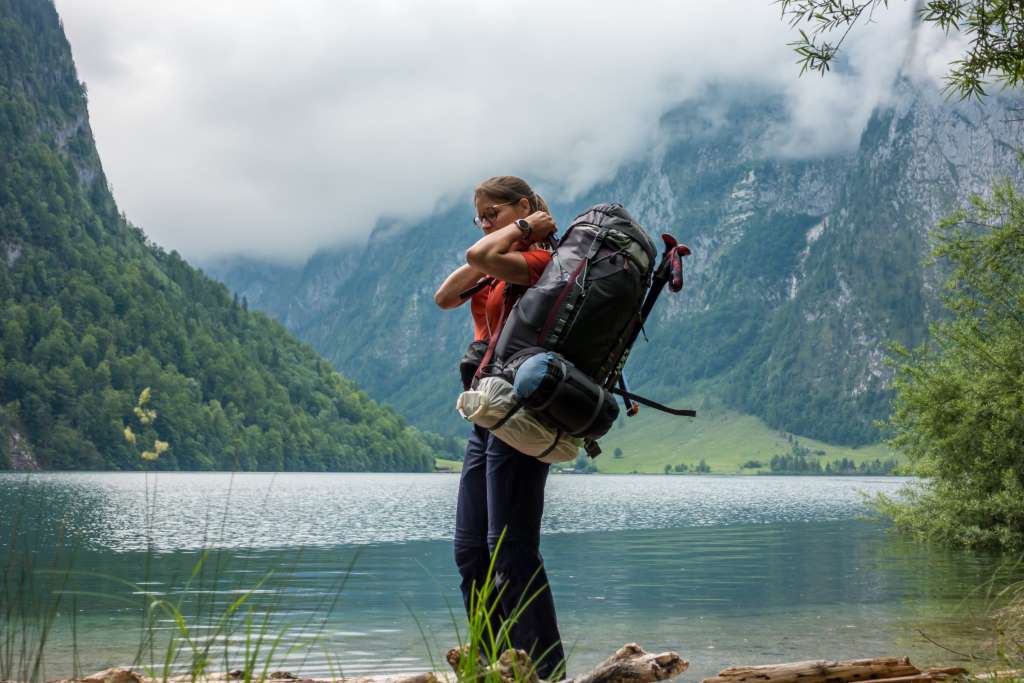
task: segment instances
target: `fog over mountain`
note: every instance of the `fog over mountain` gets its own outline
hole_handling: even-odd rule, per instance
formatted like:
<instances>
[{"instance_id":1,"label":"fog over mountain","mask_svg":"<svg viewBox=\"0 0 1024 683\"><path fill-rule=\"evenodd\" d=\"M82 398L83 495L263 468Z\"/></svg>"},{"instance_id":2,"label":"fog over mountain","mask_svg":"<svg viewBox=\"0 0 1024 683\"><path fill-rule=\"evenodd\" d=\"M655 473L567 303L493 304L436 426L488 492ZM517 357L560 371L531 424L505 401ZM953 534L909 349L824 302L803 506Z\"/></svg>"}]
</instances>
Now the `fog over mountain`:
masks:
<instances>
[{"instance_id":1,"label":"fog over mountain","mask_svg":"<svg viewBox=\"0 0 1024 683\"><path fill-rule=\"evenodd\" d=\"M563 227L589 203L619 199L653 236L668 229L694 249L686 261L687 285L681 297L664 297L645 327L651 343L639 342L627 367L631 386L661 401L717 399L740 413L757 415L770 427L832 443L860 445L882 438L874 423L889 414L887 347L893 340L912 348L922 343L941 308L937 299L944 268L924 263L932 244L928 231L973 193L986 193L995 178L1024 179L1017 152L1024 144L1024 129L1016 122L1022 98L994 95L981 102L956 103L944 100L932 82L900 78L891 103L878 106L866 124L855 149L809 159L765 155L777 146L779 130L789 130L789 106L781 96L710 89L707 97L671 110L660 121L659 144L644 158L624 164L612 179L569 202L552 201L553 215ZM403 230L379 228L366 243L322 251L295 268L240 257L206 267L254 307L277 318L377 399L391 404L416 425L452 435L464 427L446 397L459 393L455 366L470 334L468 311L439 311L432 300L435 286L464 259L464 250L480 233L470 223L469 190L463 204L431 215Z\"/></svg>"},{"instance_id":2,"label":"fog over mountain","mask_svg":"<svg viewBox=\"0 0 1024 683\"><path fill-rule=\"evenodd\" d=\"M771 2L606 2L524 3L469 2L344 4L314 0L295 6L261 0L163 3L152 0L56 0L82 79L88 85L90 117L118 204L158 243L198 260L240 254L296 263L319 249L364 239L381 220L411 221L466 197L475 180L498 173L516 173L532 179L550 198L569 201L613 177L622 165L643 157L657 142L660 118L681 103L699 101L710 88L782 95L789 118L770 137L764 155L813 157L854 148L873 108L887 100L895 76L910 50L918 50L921 74L940 75L955 52L932 32L911 41L911 3L897 3L851 34L836 73L800 77L789 42L795 36Z\"/></svg>"}]
</instances>

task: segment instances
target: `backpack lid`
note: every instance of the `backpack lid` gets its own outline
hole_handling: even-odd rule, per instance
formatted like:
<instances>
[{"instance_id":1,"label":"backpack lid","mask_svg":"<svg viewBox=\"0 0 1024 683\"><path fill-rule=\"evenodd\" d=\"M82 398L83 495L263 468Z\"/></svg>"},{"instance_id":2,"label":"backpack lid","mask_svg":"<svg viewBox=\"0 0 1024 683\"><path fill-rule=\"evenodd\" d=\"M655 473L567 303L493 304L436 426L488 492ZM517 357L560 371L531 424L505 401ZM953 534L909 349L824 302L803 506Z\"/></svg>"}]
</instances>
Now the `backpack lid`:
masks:
<instances>
[{"instance_id":1,"label":"backpack lid","mask_svg":"<svg viewBox=\"0 0 1024 683\"><path fill-rule=\"evenodd\" d=\"M656 263L657 255L657 250L652 239L642 227L638 224L620 203L605 203L593 206L581 213L575 218L566 235L578 224L590 224L603 228L614 229L626 235L639 244L647 255L651 264Z\"/></svg>"}]
</instances>

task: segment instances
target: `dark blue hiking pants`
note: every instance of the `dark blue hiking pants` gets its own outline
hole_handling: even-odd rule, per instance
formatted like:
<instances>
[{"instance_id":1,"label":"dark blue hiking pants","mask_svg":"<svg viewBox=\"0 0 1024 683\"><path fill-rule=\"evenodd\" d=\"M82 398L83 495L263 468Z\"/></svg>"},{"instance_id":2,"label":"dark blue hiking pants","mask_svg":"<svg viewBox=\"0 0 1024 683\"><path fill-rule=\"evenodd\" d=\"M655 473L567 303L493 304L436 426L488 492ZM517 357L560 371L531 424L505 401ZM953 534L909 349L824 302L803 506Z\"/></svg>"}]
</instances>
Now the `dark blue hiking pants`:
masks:
<instances>
[{"instance_id":1,"label":"dark blue hiking pants","mask_svg":"<svg viewBox=\"0 0 1024 683\"><path fill-rule=\"evenodd\" d=\"M461 590L468 611L473 587L483 585L493 552L504 529L505 534L495 561L496 591L500 591L500 601L492 627L496 630L508 615L517 615L509 631L512 646L531 653L541 678L548 678L563 663L564 654L559 635L553 600L539 550L541 518L543 513L544 491L549 465L517 451L478 426L474 427L467 446L460 482L454 542L455 560L461 575Z\"/></svg>"}]
</instances>

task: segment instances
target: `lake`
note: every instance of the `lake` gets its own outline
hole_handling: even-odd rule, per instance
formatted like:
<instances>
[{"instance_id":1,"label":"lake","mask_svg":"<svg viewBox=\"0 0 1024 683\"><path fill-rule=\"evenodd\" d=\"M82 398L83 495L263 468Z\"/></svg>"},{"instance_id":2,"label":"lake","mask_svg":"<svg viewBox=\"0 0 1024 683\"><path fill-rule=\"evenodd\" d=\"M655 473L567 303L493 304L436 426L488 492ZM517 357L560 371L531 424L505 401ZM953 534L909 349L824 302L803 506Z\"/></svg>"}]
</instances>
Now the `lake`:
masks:
<instances>
[{"instance_id":1,"label":"lake","mask_svg":"<svg viewBox=\"0 0 1024 683\"><path fill-rule=\"evenodd\" d=\"M268 632L284 632L286 643L314 643L287 656L280 650L273 667L307 675L419 672L443 665L445 649L456 644L464 620L450 546L458 475L438 474L0 473L0 557L30 558L35 567L74 565L46 657L46 678L70 675L76 656L82 673L130 663L139 647L143 592L180 600L193 636L200 636L223 610L247 590L258 617L269 610ZM975 646L986 602L970 592L993 575L999 558L920 546L887 531L883 523L865 518L864 495L896 492L905 479L876 477L562 476L549 478L542 547L573 672L585 671L626 642L638 642L649 651L675 650L692 663L683 680L696 680L729 665L813 659L907 654L919 665L955 662L956 657L928 640L956 650ZM42 601L61 576L45 574L21 594ZM172 632L174 623L166 616L158 625L158 639ZM209 555L197 576L189 578L204 550ZM237 632L229 638L229 649L245 639Z\"/></svg>"}]
</instances>

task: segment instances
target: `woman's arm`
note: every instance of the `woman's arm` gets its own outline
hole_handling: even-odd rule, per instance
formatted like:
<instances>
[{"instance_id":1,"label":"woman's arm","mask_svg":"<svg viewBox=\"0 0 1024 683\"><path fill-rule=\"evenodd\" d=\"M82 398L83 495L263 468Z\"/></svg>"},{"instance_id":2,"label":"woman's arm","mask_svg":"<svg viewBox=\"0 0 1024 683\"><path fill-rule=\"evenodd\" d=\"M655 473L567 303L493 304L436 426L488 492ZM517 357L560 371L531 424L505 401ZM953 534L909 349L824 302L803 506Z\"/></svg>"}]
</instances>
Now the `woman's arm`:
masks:
<instances>
[{"instance_id":1,"label":"woman's arm","mask_svg":"<svg viewBox=\"0 0 1024 683\"><path fill-rule=\"evenodd\" d=\"M436 304L443 309L451 309L462 305L467 299L460 298L460 293L472 287L483 277L484 273L469 265L462 265L450 274L436 291L434 298Z\"/></svg>"},{"instance_id":2,"label":"woman's arm","mask_svg":"<svg viewBox=\"0 0 1024 683\"><path fill-rule=\"evenodd\" d=\"M530 285L529 269L526 260L515 248L516 244L523 241L523 232L513 223L483 237L466 251L466 259L468 264L478 270L504 281L519 285ZM545 240L556 228L552 217L544 212L536 212L526 218L531 228L529 242Z\"/></svg>"}]
</instances>

